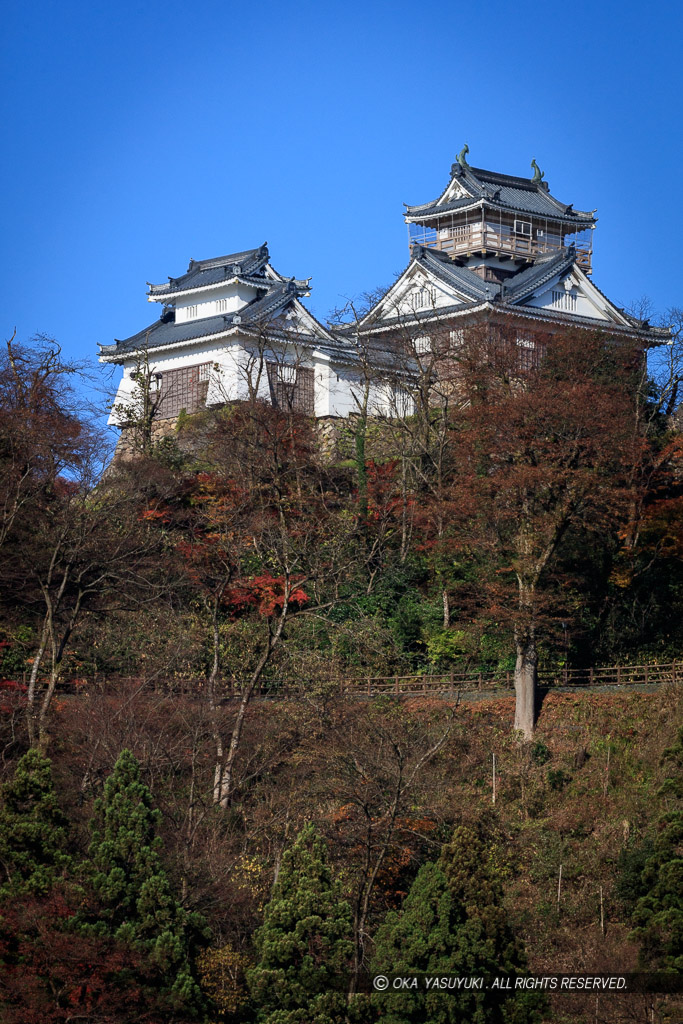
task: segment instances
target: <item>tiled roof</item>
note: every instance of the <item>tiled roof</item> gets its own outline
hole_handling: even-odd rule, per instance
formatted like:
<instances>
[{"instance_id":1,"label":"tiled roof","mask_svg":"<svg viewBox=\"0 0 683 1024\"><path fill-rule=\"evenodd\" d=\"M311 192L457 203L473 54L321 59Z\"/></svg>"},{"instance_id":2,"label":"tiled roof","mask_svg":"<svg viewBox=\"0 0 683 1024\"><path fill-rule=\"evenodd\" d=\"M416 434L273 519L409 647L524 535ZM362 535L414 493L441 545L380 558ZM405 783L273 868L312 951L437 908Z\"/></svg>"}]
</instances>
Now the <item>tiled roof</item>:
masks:
<instances>
[{"instance_id":1,"label":"tiled roof","mask_svg":"<svg viewBox=\"0 0 683 1024\"><path fill-rule=\"evenodd\" d=\"M180 323L163 317L131 337L121 340L116 339L114 345L100 345L101 357L123 357L145 349L151 350L188 342L216 334L222 334L234 328L231 315L218 315Z\"/></svg>"},{"instance_id":2,"label":"tiled roof","mask_svg":"<svg viewBox=\"0 0 683 1024\"><path fill-rule=\"evenodd\" d=\"M186 342L206 336L223 333L240 325L254 327L271 321L302 293L300 284L293 280L270 280L263 278L260 286L266 289L261 296L233 313L223 314L177 323L172 312L165 311L157 322L126 339L116 340L114 345L100 346L103 356L120 355L134 352L146 347L150 349Z\"/></svg>"},{"instance_id":3,"label":"tiled roof","mask_svg":"<svg viewBox=\"0 0 683 1024\"><path fill-rule=\"evenodd\" d=\"M267 328L269 337L292 341L293 334L295 343L315 348L333 358L353 361L355 357L347 341L332 335L305 310L311 321L310 331L292 330L281 316L297 300L310 289L308 281L284 279L269 267L267 275L242 274L237 278L260 289L255 299L236 311L177 323L173 310L166 309L159 320L128 338L115 341L114 345L100 345L101 355L106 361L119 362L143 349L151 351L174 346L187 346L200 339L218 337L235 330L254 335ZM224 264L240 257L247 270L252 270L260 264L265 271L267 251L263 248L193 265L187 274L212 274L218 272Z\"/></svg>"},{"instance_id":4,"label":"tiled roof","mask_svg":"<svg viewBox=\"0 0 683 1024\"><path fill-rule=\"evenodd\" d=\"M471 299L485 300L493 297L499 290L499 285L494 282L485 281L482 277L466 267L459 266L453 262L447 254L422 246L414 245L412 249L413 258L436 276L459 291L463 293Z\"/></svg>"},{"instance_id":5,"label":"tiled roof","mask_svg":"<svg viewBox=\"0 0 683 1024\"><path fill-rule=\"evenodd\" d=\"M533 265L507 278L502 283L487 281L472 270L453 263L448 255L424 246L413 246L413 257L433 274L473 299L518 302L529 295L558 274L564 274L576 261L576 250L572 247L538 257Z\"/></svg>"},{"instance_id":6,"label":"tiled roof","mask_svg":"<svg viewBox=\"0 0 683 1024\"><path fill-rule=\"evenodd\" d=\"M175 293L203 288L237 276L243 278L257 277L261 278L269 258L268 246L264 243L261 247L231 254L217 258L200 261L191 260L186 273L178 278L170 278L167 284L149 285L149 298L161 298Z\"/></svg>"},{"instance_id":7,"label":"tiled roof","mask_svg":"<svg viewBox=\"0 0 683 1024\"><path fill-rule=\"evenodd\" d=\"M426 214L433 210L439 214L468 207L477 206L480 200L478 196L465 196L447 202L441 203L437 201L431 201L424 204L413 206L406 206L406 217L412 219L420 215Z\"/></svg>"},{"instance_id":8,"label":"tiled roof","mask_svg":"<svg viewBox=\"0 0 683 1024\"><path fill-rule=\"evenodd\" d=\"M412 248L413 260L432 276L440 279L468 298L460 302L410 312L410 325L417 327L422 323L463 314L471 315L493 306L498 312L537 320L616 331L621 334L631 335L635 332L639 337L653 345L665 343L670 337L669 328L656 328L619 310L626 320L624 324L557 310L525 305L525 300L556 277L564 277L576 263L577 255L573 247L538 257L534 264L505 279L502 283L486 281L472 270L453 263L447 254L415 244ZM391 331L396 326L406 327L406 316L381 317L382 298L364 320L362 325L364 333ZM357 329L350 324L343 332L349 336Z\"/></svg>"},{"instance_id":9,"label":"tiled roof","mask_svg":"<svg viewBox=\"0 0 683 1024\"><path fill-rule=\"evenodd\" d=\"M464 197L445 203L440 202L447 190L438 198L432 202L406 208L406 218L435 216L470 205L478 203L488 206L550 217L563 220L592 224L595 219L593 213L573 210L573 206L562 203L550 194L545 183L510 175L505 175L477 168L461 168L456 163L453 175L458 178L463 188L470 194L470 198Z\"/></svg>"},{"instance_id":10,"label":"tiled roof","mask_svg":"<svg viewBox=\"0 0 683 1024\"><path fill-rule=\"evenodd\" d=\"M532 266L522 270L503 283L502 293L505 300L517 302L531 294L558 274L563 274L571 268L576 261L576 250L572 246L554 253L546 254L537 258Z\"/></svg>"}]
</instances>

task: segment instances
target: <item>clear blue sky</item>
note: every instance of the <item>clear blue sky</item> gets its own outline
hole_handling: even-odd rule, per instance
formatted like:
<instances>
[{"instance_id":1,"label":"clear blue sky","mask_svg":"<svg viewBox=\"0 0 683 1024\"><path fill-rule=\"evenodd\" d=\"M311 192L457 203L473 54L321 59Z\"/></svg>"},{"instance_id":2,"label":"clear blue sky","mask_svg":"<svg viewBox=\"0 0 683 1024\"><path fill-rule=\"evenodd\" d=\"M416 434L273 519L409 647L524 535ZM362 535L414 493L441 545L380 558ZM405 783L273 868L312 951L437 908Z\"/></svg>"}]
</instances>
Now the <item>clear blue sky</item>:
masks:
<instances>
[{"instance_id":1,"label":"clear blue sky","mask_svg":"<svg viewBox=\"0 0 683 1024\"><path fill-rule=\"evenodd\" d=\"M314 278L310 307L320 318L346 297L388 282L407 262L408 251L402 204L428 201L444 188L455 153L468 141L472 165L526 176L535 157L556 196L580 209L598 209L594 280L616 303L628 305L647 294L658 309L683 304L679 265L683 215L680 190L683 14L679 3L577 2L561 5L524 0L348 2L188 2L106 3L37 0L8 6L3 15L2 95L3 117L2 333L27 339L38 331L53 335L73 358L94 357L97 343L128 336L156 318L159 310L146 302L146 283L183 273L189 261L269 243L273 265L283 274Z\"/></svg>"}]
</instances>

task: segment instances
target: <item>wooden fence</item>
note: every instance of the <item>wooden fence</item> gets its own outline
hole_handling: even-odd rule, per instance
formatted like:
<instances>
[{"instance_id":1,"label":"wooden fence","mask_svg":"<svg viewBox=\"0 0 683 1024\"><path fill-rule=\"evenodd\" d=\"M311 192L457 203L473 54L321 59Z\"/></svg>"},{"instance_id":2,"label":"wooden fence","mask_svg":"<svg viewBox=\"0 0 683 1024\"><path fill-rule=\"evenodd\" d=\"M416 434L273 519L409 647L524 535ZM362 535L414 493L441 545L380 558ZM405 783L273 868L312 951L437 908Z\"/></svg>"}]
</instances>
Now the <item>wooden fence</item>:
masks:
<instances>
[{"instance_id":1,"label":"wooden fence","mask_svg":"<svg viewBox=\"0 0 683 1024\"><path fill-rule=\"evenodd\" d=\"M405 695L409 696L451 694L484 691L512 694L514 687L513 672L485 673L471 671L434 675L413 675L346 677L329 677L325 680L315 680L347 696ZM683 683L683 659L674 662L642 665L623 665L570 669L562 668L555 672L539 671L539 685L547 689L617 687L640 684L657 686ZM90 683L111 689L118 684L135 685L161 693L197 694L206 686L204 677L167 677L160 673L152 678L95 676L91 679L64 680L59 684L62 691L73 692ZM311 690L310 680L299 681L265 680L257 692L271 698L283 697ZM239 694L239 686L234 684L233 695Z\"/></svg>"},{"instance_id":2,"label":"wooden fence","mask_svg":"<svg viewBox=\"0 0 683 1024\"><path fill-rule=\"evenodd\" d=\"M347 678L339 681L340 692L350 695L368 695L391 694L419 695L488 690L512 690L514 686L513 672L487 674L474 672L452 673L445 675L437 675ZM578 669L561 669L555 673L539 672L539 685L549 688L615 686L639 684L654 685L683 683L683 661L674 661L670 663L641 665L623 665Z\"/></svg>"}]
</instances>

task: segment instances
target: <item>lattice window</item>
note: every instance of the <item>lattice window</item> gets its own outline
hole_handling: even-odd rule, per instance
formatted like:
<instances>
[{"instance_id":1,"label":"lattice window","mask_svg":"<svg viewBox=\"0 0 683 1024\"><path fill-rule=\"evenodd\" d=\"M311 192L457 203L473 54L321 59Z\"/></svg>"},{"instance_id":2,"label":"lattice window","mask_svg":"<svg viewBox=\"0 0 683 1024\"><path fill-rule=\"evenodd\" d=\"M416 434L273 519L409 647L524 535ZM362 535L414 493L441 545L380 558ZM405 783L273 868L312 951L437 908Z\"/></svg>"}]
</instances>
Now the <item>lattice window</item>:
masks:
<instances>
[{"instance_id":1,"label":"lattice window","mask_svg":"<svg viewBox=\"0 0 683 1024\"><path fill-rule=\"evenodd\" d=\"M415 337L413 344L416 354L421 355L429 353L432 349L431 336L427 335Z\"/></svg>"},{"instance_id":2,"label":"lattice window","mask_svg":"<svg viewBox=\"0 0 683 1024\"><path fill-rule=\"evenodd\" d=\"M434 305L436 297L435 290L431 288L421 288L413 293L413 305L415 309L423 308Z\"/></svg>"},{"instance_id":3,"label":"lattice window","mask_svg":"<svg viewBox=\"0 0 683 1024\"><path fill-rule=\"evenodd\" d=\"M400 387L394 387L392 396L392 413L399 417L403 417L411 415L413 411L413 402L410 394Z\"/></svg>"},{"instance_id":4,"label":"lattice window","mask_svg":"<svg viewBox=\"0 0 683 1024\"><path fill-rule=\"evenodd\" d=\"M186 315L187 319L192 319L197 317L198 313L198 306L195 304L186 307Z\"/></svg>"},{"instance_id":5,"label":"lattice window","mask_svg":"<svg viewBox=\"0 0 683 1024\"><path fill-rule=\"evenodd\" d=\"M314 369L268 362L267 369L271 398L274 406L283 410L298 412L312 417L315 413L314 390Z\"/></svg>"},{"instance_id":6,"label":"lattice window","mask_svg":"<svg viewBox=\"0 0 683 1024\"><path fill-rule=\"evenodd\" d=\"M537 369L544 354L545 350L545 346L536 339L533 335L526 333L522 333L517 336L516 343L516 356L517 368L523 372L528 372Z\"/></svg>"},{"instance_id":7,"label":"lattice window","mask_svg":"<svg viewBox=\"0 0 683 1024\"><path fill-rule=\"evenodd\" d=\"M167 371L162 374L159 385L161 393L161 399L156 412L157 418L175 418L183 409L187 414L192 414L205 407L210 373L211 363L204 363Z\"/></svg>"},{"instance_id":8,"label":"lattice window","mask_svg":"<svg viewBox=\"0 0 683 1024\"><path fill-rule=\"evenodd\" d=\"M554 289L552 292L552 303L555 308L570 312L576 312L577 306L577 294L563 289Z\"/></svg>"},{"instance_id":9,"label":"lattice window","mask_svg":"<svg viewBox=\"0 0 683 1024\"><path fill-rule=\"evenodd\" d=\"M217 312L220 313L226 312L228 309L228 299L218 299L216 303Z\"/></svg>"}]
</instances>

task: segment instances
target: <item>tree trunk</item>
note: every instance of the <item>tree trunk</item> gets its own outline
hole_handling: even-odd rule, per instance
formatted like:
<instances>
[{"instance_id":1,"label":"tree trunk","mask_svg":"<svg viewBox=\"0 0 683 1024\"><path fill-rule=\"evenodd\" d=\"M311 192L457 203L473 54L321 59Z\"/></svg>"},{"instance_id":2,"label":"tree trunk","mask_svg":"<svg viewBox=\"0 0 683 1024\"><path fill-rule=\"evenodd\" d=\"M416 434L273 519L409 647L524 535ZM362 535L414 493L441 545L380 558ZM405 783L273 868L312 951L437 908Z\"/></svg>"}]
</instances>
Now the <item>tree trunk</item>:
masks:
<instances>
[{"instance_id":1,"label":"tree trunk","mask_svg":"<svg viewBox=\"0 0 683 1024\"><path fill-rule=\"evenodd\" d=\"M37 680L40 668L47 645L49 634L49 623L46 615L40 643L32 665L27 694L27 723L29 742L31 746L35 745L37 734L37 716L36 712Z\"/></svg>"},{"instance_id":2,"label":"tree trunk","mask_svg":"<svg viewBox=\"0 0 683 1024\"><path fill-rule=\"evenodd\" d=\"M368 509L368 481L366 457L366 445L367 419L365 407L358 419L355 436L355 455L358 495L358 521L360 534L365 538L367 531Z\"/></svg>"},{"instance_id":3,"label":"tree trunk","mask_svg":"<svg viewBox=\"0 0 683 1024\"><path fill-rule=\"evenodd\" d=\"M266 646L248 683L244 686L236 718L234 722L225 762L219 774L215 777L214 788L214 799L224 810L230 806L234 785L234 766L241 739L247 708L275 647L279 643L288 613L290 588L288 582L283 604L274 633L269 630Z\"/></svg>"},{"instance_id":4,"label":"tree trunk","mask_svg":"<svg viewBox=\"0 0 683 1024\"><path fill-rule=\"evenodd\" d=\"M533 737L536 720L537 692L537 678L538 658L535 637L527 635L518 636L516 641L517 653L515 672L515 682L516 702L514 728L522 733L525 740L530 741Z\"/></svg>"},{"instance_id":5,"label":"tree trunk","mask_svg":"<svg viewBox=\"0 0 683 1024\"><path fill-rule=\"evenodd\" d=\"M237 714L233 727L225 763L217 776L218 785L214 779L214 799L224 810L230 806L233 790L233 777L235 761L241 738L243 726L247 708L253 694L257 681L253 678L244 687ZM222 754L222 742L220 750Z\"/></svg>"}]
</instances>

